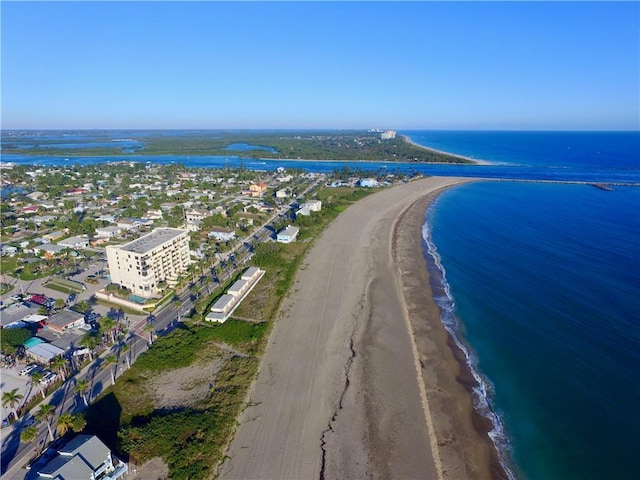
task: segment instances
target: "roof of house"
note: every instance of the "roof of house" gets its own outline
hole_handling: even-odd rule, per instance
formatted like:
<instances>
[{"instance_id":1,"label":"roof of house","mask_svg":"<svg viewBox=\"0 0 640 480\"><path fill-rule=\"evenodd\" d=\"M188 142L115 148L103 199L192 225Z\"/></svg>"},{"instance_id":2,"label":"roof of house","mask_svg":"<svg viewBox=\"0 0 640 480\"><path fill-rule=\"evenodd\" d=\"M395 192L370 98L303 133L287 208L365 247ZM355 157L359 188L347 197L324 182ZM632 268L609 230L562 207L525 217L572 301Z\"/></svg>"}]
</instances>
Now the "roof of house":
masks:
<instances>
[{"instance_id":1,"label":"roof of house","mask_svg":"<svg viewBox=\"0 0 640 480\"><path fill-rule=\"evenodd\" d=\"M299 232L299 228L291 225L286 228L278 233L278 236L294 236Z\"/></svg>"},{"instance_id":2,"label":"roof of house","mask_svg":"<svg viewBox=\"0 0 640 480\"><path fill-rule=\"evenodd\" d=\"M37 471L41 478L46 477L62 480L70 480L91 479L93 474L107 459L111 453L107 446L96 436L92 435L78 435L67 443L65 446L58 450L59 455L56 456L43 467Z\"/></svg>"},{"instance_id":3,"label":"roof of house","mask_svg":"<svg viewBox=\"0 0 640 480\"><path fill-rule=\"evenodd\" d=\"M40 343L26 349L28 353L41 359L47 362L64 353L64 350L54 345L47 343Z\"/></svg>"},{"instance_id":4,"label":"roof of house","mask_svg":"<svg viewBox=\"0 0 640 480\"><path fill-rule=\"evenodd\" d=\"M63 309L63 310L49 318L48 323L51 327L52 326L64 327L81 319L85 320L84 319L84 314L76 312L72 310L67 309Z\"/></svg>"}]
</instances>

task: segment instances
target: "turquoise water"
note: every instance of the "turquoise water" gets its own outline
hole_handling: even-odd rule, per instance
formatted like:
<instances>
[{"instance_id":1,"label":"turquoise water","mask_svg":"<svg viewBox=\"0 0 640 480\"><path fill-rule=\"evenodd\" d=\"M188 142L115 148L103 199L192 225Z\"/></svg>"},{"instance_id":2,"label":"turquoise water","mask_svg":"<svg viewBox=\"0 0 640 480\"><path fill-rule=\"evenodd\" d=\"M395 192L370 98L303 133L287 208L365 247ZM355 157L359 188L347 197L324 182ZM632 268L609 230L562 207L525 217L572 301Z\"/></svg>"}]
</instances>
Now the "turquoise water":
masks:
<instances>
[{"instance_id":1,"label":"turquoise water","mask_svg":"<svg viewBox=\"0 0 640 480\"><path fill-rule=\"evenodd\" d=\"M128 296L128 300L140 304L144 304L149 300L146 298L142 297L132 294Z\"/></svg>"},{"instance_id":2,"label":"turquoise water","mask_svg":"<svg viewBox=\"0 0 640 480\"><path fill-rule=\"evenodd\" d=\"M611 192L584 185L496 182L466 184L443 193L428 211L424 235L446 278L446 294L437 299L443 310L443 320L466 348L471 362L482 379L482 387L476 393L476 404L490 416L496 413L494 437L517 477L535 480L586 479L637 479L637 456L640 451L640 235L640 188L618 186ZM640 164L637 151L630 151L625 158L635 158L635 165ZM522 162L536 162L523 154ZM555 162L566 161L564 156L555 156ZM633 161L624 168L635 171Z\"/></svg>"}]
</instances>

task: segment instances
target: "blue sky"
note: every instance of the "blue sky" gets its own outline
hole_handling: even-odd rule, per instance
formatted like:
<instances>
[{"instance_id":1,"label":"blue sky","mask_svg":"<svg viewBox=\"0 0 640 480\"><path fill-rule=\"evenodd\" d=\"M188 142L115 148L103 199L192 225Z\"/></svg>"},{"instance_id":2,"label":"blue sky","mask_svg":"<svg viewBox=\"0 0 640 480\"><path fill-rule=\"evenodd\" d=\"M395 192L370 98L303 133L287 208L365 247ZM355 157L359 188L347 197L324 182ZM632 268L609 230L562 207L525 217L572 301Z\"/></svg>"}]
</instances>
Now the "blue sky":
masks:
<instances>
[{"instance_id":1,"label":"blue sky","mask_svg":"<svg viewBox=\"0 0 640 480\"><path fill-rule=\"evenodd\" d=\"M640 129L640 4L636 2L538 3L512 2L465 3L457 2L288 2L266 3L238 2L2 2L2 129L43 128L375 128L426 129Z\"/></svg>"}]
</instances>

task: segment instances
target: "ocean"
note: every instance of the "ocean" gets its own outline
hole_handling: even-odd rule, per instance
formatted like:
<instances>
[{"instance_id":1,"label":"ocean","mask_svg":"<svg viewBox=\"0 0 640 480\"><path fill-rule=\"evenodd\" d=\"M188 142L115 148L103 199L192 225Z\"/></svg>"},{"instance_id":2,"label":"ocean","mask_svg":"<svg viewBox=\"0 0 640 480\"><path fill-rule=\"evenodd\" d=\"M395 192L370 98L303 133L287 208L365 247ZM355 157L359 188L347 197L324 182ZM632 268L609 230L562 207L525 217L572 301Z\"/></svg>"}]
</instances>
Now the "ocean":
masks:
<instances>
[{"instance_id":1,"label":"ocean","mask_svg":"<svg viewBox=\"0 0 640 480\"><path fill-rule=\"evenodd\" d=\"M620 480L637 478L637 460L640 444L640 187L614 185L611 191L596 188L588 183L640 184L640 132L507 132L401 131L417 144L485 161L490 165L429 165L376 162L318 162L173 155L151 157L135 154L112 157L72 157L2 154L2 161L23 164L59 165L90 164L121 160L161 163L181 163L190 167L235 167L272 171L281 166L316 172L328 172L345 167L383 173L401 172L486 178L445 191L427 210L423 232L426 258L441 271L443 295L437 300L443 310L442 320L464 348L482 387L475 393L478 407L492 418L496 427L492 436L515 478L534 480ZM117 132L114 138L126 140L138 149L134 133ZM59 141L70 142L76 137L60 135ZM80 138L90 133L76 132Z\"/></svg>"},{"instance_id":2,"label":"ocean","mask_svg":"<svg viewBox=\"0 0 640 480\"><path fill-rule=\"evenodd\" d=\"M427 212L423 234L429 262L440 268L446 294L437 299L444 323L462 345L481 384L475 400L479 408L494 421L493 439L516 478L541 480L638 478L637 457L640 447L640 187L616 187L610 192L589 185L482 181L453 188L442 194ZM590 174L607 169L635 181L640 165L637 134L619 133L471 132L407 132L419 144L504 164L508 172L509 162L559 170L583 169Z\"/></svg>"}]
</instances>

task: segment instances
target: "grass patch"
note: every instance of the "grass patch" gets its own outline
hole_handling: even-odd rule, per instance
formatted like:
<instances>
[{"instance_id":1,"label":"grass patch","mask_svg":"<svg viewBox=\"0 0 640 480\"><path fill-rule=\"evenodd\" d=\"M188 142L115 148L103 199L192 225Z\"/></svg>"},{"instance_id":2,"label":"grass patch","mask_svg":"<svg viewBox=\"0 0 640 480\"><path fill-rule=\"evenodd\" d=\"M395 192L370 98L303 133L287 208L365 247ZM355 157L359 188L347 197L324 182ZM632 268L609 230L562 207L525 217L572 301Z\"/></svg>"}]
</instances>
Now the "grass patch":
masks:
<instances>
[{"instance_id":1,"label":"grass patch","mask_svg":"<svg viewBox=\"0 0 640 480\"><path fill-rule=\"evenodd\" d=\"M97 433L100 429L111 428L103 436L114 442L111 446L122 457L139 464L159 455L168 463L170 479L191 479L212 478L236 427L236 418L242 410L248 389L256 375L259 365L258 354L264 350L269 332L306 253L320 233L341 211L373 190L351 188L321 189L317 197L323 200L323 210L313 217L311 225L303 226L306 241L289 244L267 243L257 245L254 260L255 264L266 271L265 275L238 308L237 315L266 320L262 323L243 322L232 318L222 324L184 325L167 335L159 338L113 386L107 389L98 402L89 408L87 430ZM222 367L215 379L215 384L207 396L193 405L168 411L156 408L147 387L149 380L162 373L196 364L208 355L220 341L244 353L246 357L232 356ZM208 306L238 277L238 273L208 300Z\"/></svg>"}]
</instances>

